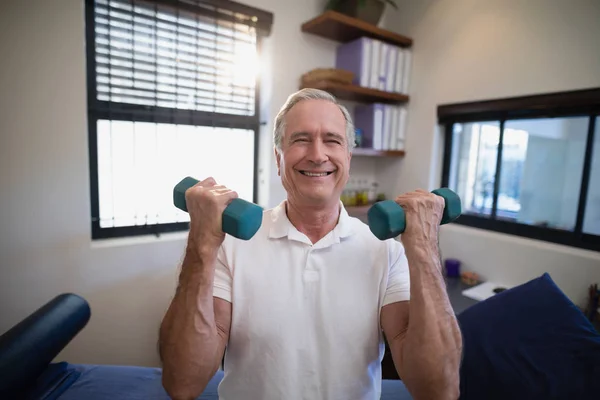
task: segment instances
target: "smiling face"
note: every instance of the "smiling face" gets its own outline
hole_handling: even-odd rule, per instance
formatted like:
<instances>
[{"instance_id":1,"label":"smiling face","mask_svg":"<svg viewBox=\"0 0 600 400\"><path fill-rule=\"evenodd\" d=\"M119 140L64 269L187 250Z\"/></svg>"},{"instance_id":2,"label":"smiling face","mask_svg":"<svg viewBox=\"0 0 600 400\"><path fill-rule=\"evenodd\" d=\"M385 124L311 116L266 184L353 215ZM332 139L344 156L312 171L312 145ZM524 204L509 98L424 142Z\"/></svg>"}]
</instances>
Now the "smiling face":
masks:
<instances>
[{"instance_id":1,"label":"smiling face","mask_svg":"<svg viewBox=\"0 0 600 400\"><path fill-rule=\"evenodd\" d=\"M348 180L351 156L346 137L346 121L341 111L336 104L325 100L311 100L302 100L293 106L285 118L285 129L281 145L281 152L275 150L278 172L282 179L282 183L288 194L288 199L298 205L311 206L324 206L336 204Z\"/></svg>"}]
</instances>

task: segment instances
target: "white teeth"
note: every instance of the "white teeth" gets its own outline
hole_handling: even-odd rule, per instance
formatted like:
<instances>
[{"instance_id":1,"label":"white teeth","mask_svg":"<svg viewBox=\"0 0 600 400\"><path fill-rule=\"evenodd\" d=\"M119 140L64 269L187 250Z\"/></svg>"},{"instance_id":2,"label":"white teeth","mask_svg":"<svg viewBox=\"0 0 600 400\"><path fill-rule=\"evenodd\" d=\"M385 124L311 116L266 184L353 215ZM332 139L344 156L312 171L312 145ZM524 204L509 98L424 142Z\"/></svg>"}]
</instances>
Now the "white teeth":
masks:
<instances>
[{"instance_id":1,"label":"white teeth","mask_svg":"<svg viewBox=\"0 0 600 400\"><path fill-rule=\"evenodd\" d=\"M325 176L329 174L327 172L321 173L313 173L304 171L303 174L312 177L316 177Z\"/></svg>"}]
</instances>

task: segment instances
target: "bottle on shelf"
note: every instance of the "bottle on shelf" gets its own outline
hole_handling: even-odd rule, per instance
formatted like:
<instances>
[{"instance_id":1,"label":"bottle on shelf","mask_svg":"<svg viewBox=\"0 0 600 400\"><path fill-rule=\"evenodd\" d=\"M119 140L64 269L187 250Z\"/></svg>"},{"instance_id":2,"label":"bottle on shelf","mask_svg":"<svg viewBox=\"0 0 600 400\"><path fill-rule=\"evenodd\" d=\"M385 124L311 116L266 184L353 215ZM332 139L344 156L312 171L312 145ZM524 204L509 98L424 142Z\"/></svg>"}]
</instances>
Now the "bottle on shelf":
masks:
<instances>
[{"instance_id":1,"label":"bottle on shelf","mask_svg":"<svg viewBox=\"0 0 600 400\"><path fill-rule=\"evenodd\" d=\"M362 205L361 186L362 181L359 179L355 181L356 186L355 187L355 193L354 191L355 199L355 204L356 206L360 206Z\"/></svg>"},{"instance_id":2,"label":"bottle on shelf","mask_svg":"<svg viewBox=\"0 0 600 400\"><path fill-rule=\"evenodd\" d=\"M340 199L340 200L345 207L349 206L348 205L348 196L347 192L348 192L346 188L344 188L341 194Z\"/></svg>"},{"instance_id":3,"label":"bottle on shelf","mask_svg":"<svg viewBox=\"0 0 600 400\"><path fill-rule=\"evenodd\" d=\"M347 194L348 206L356 206L356 184L354 179L350 179L347 186L348 191Z\"/></svg>"},{"instance_id":4,"label":"bottle on shelf","mask_svg":"<svg viewBox=\"0 0 600 400\"><path fill-rule=\"evenodd\" d=\"M370 186L369 188L368 197L368 202L371 204L375 203L377 199L378 189L378 183L374 181L373 181Z\"/></svg>"},{"instance_id":5,"label":"bottle on shelf","mask_svg":"<svg viewBox=\"0 0 600 400\"><path fill-rule=\"evenodd\" d=\"M367 183L368 181L366 179L361 181L360 190L360 205L364 206L369 204L368 197L368 188Z\"/></svg>"}]
</instances>

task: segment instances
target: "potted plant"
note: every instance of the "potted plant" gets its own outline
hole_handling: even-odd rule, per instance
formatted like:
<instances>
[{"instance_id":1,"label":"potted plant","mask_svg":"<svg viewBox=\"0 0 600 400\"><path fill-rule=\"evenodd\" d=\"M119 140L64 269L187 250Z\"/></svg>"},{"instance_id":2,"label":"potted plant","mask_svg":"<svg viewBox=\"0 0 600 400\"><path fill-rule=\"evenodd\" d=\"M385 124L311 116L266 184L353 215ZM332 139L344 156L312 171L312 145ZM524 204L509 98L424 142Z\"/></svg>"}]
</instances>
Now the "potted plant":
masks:
<instances>
[{"instance_id":1,"label":"potted plant","mask_svg":"<svg viewBox=\"0 0 600 400\"><path fill-rule=\"evenodd\" d=\"M327 10L333 10L364 21L377 26L385 9L386 4L388 4L396 9L398 9L397 5L394 0L328 0L326 7Z\"/></svg>"}]
</instances>

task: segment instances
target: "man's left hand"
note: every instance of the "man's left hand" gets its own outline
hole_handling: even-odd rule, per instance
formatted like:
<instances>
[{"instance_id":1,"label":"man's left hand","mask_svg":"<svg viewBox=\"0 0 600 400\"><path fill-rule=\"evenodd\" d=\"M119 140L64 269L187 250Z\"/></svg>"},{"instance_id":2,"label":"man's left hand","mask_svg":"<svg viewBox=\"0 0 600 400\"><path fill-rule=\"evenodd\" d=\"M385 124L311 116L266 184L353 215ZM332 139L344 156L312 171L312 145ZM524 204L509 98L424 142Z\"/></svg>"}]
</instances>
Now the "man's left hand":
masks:
<instances>
[{"instance_id":1,"label":"man's left hand","mask_svg":"<svg viewBox=\"0 0 600 400\"><path fill-rule=\"evenodd\" d=\"M418 188L417 190L400 195L394 200L404 209L406 220L406 227L402 237L402 242L410 244L434 244L437 248L439 228L445 206L445 202L442 197L427 191Z\"/></svg>"}]
</instances>

